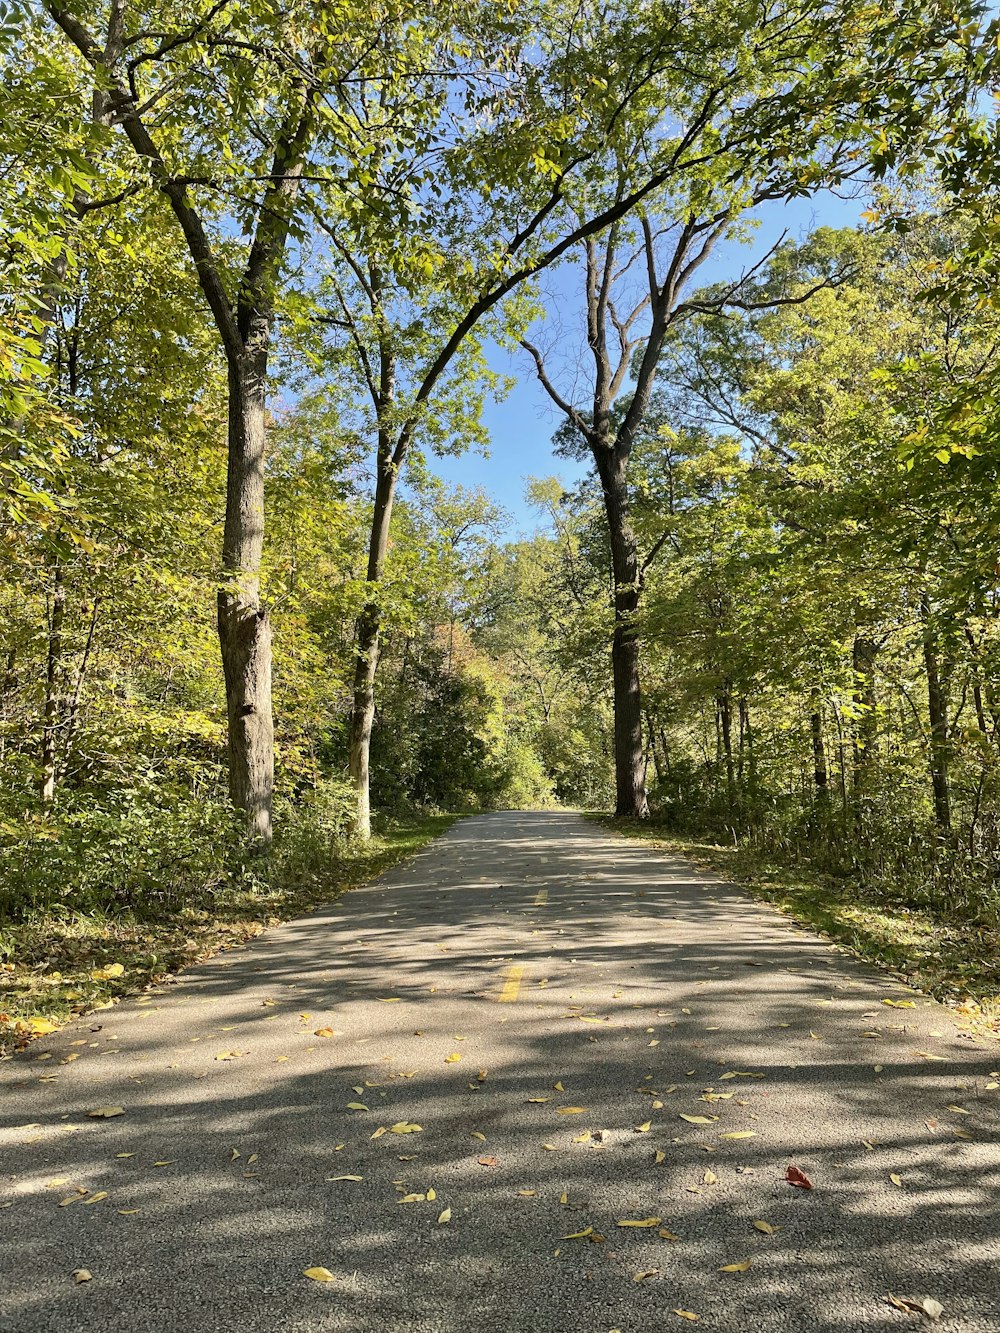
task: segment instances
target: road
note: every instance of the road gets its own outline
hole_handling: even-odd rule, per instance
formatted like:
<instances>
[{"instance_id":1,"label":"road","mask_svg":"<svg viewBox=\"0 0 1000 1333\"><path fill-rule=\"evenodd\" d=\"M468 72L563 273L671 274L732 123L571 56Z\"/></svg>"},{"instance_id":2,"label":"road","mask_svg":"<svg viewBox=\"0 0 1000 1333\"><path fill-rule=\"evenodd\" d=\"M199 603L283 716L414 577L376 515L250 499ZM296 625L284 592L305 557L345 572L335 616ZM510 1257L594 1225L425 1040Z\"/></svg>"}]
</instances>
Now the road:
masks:
<instances>
[{"instance_id":1,"label":"road","mask_svg":"<svg viewBox=\"0 0 1000 1333\"><path fill-rule=\"evenodd\" d=\"M888 1297L939 1301L948 1333L996 1333L1000 1326L1000 1046L962 1033L947 1011L690 864L613 835L569 813L495 813L463 820L412 860L333 904L191 969L153 993L79 1020L0 1067L0 1330L11 1333L593 1333L655 1333L694 1325L721 1333L892 1330L931 1322L890 1304ZM788 1184L789 1165L806 1174L814 1189ZM308 1268L328 1269L332 1282L304 1277Z\"/></svg>"}]
</instances>

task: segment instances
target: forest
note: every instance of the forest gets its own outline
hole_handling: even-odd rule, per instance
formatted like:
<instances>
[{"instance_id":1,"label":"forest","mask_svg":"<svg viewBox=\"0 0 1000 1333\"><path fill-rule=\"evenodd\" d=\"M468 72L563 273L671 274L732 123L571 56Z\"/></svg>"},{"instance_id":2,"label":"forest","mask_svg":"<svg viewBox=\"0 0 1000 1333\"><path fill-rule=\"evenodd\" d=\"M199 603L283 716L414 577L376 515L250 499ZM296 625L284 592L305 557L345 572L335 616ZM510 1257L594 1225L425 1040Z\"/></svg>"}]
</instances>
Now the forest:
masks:
<instances>
[{"instance_id":1,"label":"forest","mask_svg":"<svg viewBox=\"0 0 1000 1333\"><path fill-rule=\"evenodd\" d=\"M606 818L614 828L714 856L812 922L975 1007L1000 990L1000 163L996 142L997 20L976 2L843 0L433 0L375 0L2 0L0 41L0 1034L19 1040L313 904L399 858L465 812L566 807ZM538 398L525 532L483 486L449 482L441 462L484 449L504 458L504 399L529 384Z\"/></svg>"}]
</instances>

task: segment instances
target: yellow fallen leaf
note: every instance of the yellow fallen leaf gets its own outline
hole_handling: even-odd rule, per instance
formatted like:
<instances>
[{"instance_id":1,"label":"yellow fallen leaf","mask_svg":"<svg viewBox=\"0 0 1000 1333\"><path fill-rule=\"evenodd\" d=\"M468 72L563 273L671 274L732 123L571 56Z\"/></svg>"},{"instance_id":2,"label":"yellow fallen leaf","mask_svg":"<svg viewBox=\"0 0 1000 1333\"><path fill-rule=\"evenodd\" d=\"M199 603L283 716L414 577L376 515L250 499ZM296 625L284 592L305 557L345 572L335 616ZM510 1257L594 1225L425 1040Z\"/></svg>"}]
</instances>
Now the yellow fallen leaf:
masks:
<instances>
[{"instance_id":1,"label":"yellow fallen leaf","mask_svg":"<svg viewBox=\"0 0 1000 1333\"><path fill-rule=\"evenodd\" d=\"M651 1121L647 1121L634 1127L636 1132L649 1132L651 1128Z\"/></svg>"},{"instance_id":2,"label":"yellow fallen leaf","mask_svg":"<svg viewBox=\"0 0 1000 1333\"><path fill-rule=\"evenodd\" d=\"M401 997L379 997L381 1002L385 1003L389 1003L400 1002Z\"/></svg>"},{"instance_id":3,"label":"yellow fallen leaf","mask_svg":"<svg viewBox=\"0 0 1000 1333\"><path fill-rule=\"evenodd\" d=\"M756 1131L734 1131L720 1134L720 1138L733 1140L738 1139L745 1139L756 1136Z\"/></svg>"},{"instance_id":4,"label":"yellow fallen leaf","mask_svg":"<svg viewBox=\"0 0 1000 1333\"><path fill-rule=\"evenodd\" d=\"M73 1271L72 1276L78 1284L88 1282L92 1280L92 1273L87 1269L81 1268Z\"/></svg>"},{"instance_id":5,"label":"yellow fallen leaf","mask_svg":"<svg viewBox=\"0 0 1000 1333\"><path fill-rule=\"evenodd\" d=\"M553 1100L549 1097L536 1097L526 1099L529 1104L541 1104Z\"/></svg>"},{"instance_id":6,"label":"yellow fallen leaf","mask_svg":"<svg viewBox=\"0 0 1000 1333\"><path fill-rule=\"evenodd\" d=\"M709 1169L705 1171L703 1178L703 1183L708 1184L713 1184L717 1182L717 1177L714 1172Z\"/></svg>"},{"instance_id":7,"label":"yellow fallen leaf","mask_svg":"<svg viewBox=\"0 0 1000 1333\"><path fill-rule=\"evenodd\" d=\"M82 1204L89 1205L102 1201L110 1196L107 1191L98 1191L81 1200Z\"/></svg>"},{"instance_id":8,"label":"yellow fallen leaf","mask_svg":"<svg viewBox=\"0 0 1000 1333\"><path fill-rule=\"evenodd\" d=\"M661 1228L658 1232L659 1237L663 1239L675 1242L679 1241L680 1237L666 1228Z\"/></svg>"},{"instance_id":9,"label":"yellow fallen leaf","mask_svg":"<svg viewBox=\"0 0 1000 1333\"><path fill-rule=\"evenodd\" d=\"M140 1209L121 1209L117 1210L119 1215L134 1215L139 1213Z\"/></svg>"},{"instance_id":10,"label":"yellow fallen leaf","mask_svg":"<svg viewBox=\"0 0 1000 1333\"><path fill-rule=\"evenodd\" d=\"M717 1117L710 1117L680 1113L679 1117L689 1123L696 1124L711 1124L719 1118Z\"/></svg>"},{"instance_id":11,"label":"yellow fallen leaf","mask_svg":"<svg viewBox=\"0 0 1000 1333\"><path fill-rule=\"evenodd\" d=\"M354 1111L368 1111L369 1107L363 1103L357 1102L349 1102L345 1108Z\"/></svg>"},{"instance_id":12,"label":"yellow fallen leaf","mask_svg":"<svg viewBox=\"0 0 1000 1333\"><path fill-rule=\"evenodd\" d=\"M898 1000L883 998L882 1003L887 1006L899 1008L917 1008L915 1002L907 1000Z\"/></svg>"},{"instance_id":13,"label":"yellow fallen leaf","mask_svg":"<svg viewBox=\"0 0 1000 1333\"><path fill-rule=\"evenodd\" d=\"M452 1211L450 1207L446 1207L437 1218L438 1224L445 1224L451 1221Z\"/></svg>"},{"instance_id":14,"label":"yellow fallen leaf","mask_svg":"<svg viewBox=\"0 0 1000 1333\"><path fill-rule=\"evenodd\" d=\"M174 1164L174 1159L168 1159L164 1160L153 1162L153 1166L159 1168L165 1167Z\"/></svg>"},{"instance_id":15,"label":"yellow fallen leaf","mask_svg":"<svg viewBox=\"0 0 1000 1333\"><path fill-rule=\"evenodd\" d=\"M658 1274L660 1270L655 1268L650 1270L645 1270L638 1272L633 1275L633 1282L640 1283L645 1280Z\"/></svg>"},{"instance_id":16,"label":"yellow fallen leaf","mask_svg":"<svg viewBox=\"0 0 1000 1333\"><path fill-rule=\"evenodd\" d=\"M902 1178L899 1174L891 1173L889 1177L892 1183L897 1186L902 1186L903 1182Z\"/></svg>"},{"instance_id":17,"label":"yellow fallen leaf","mask_svg":"<svg viewBox=\"0 0 1000 1333\"><path fill-rule=\"evenodd\" d=\"M946 1057L923 1051L917 1051L916 1054L921 1057L931 1061L937 1061L942 1062L946 1061Z\"/></svg>"},{"instance_id":18,"label":"yellow fallen leaf","mask_svg":"<svg viewBox=\"0 0 1000 1333\"><path fill-rule=\"evenodd\" d=\"M411 1193L403 1196L396 1201L400 1204L408 1204L425 1201L426 1195L423 1193Z\"/></svg>"},{"instance_id":19,"label":"yellow fallen leaf","mask_svg":"<svg viewBox=\"0 0 1000 1333\"><path fill-rule=\"evenodd\" d=\"M590 1141L591 1137L591 1132L588 1130L584 1130L581 1134L572 1136L572 1141L576 1143L582 1143Z\"/></svg>"},{"instance_id":20,"label":"yellow fallen leaf","mask_svg":"<svg viewBox=\"0 0 1000 1333\"><path fill-rule=\"evenodd\" d=\"M436 1198L436 1192L433 1188L429 1188L426 1193L426 1197L428 1201L434 1201Z\"/></svg>"},{"instance_id":21,"label":"yellow fallen leaf","mask_svg":"<svg viewBox=\"0 0 1000 1333\"><path fill-rule=\"evenodd\" d=\"M483 1142L487 1141L487 1136L481 1132L477 1131L470 1132L470 1137L479 1141Z\"/></svg>"},{"instance_id":22,"label":"yellow fallen leaf","mask_svg":"<svg viewBox=\"0 0 1000 1333\"><path fill-rule=\"evenodd\" d=\"M970 1113L967 1109L955 1104L951 1104L946 1108L951 1112L964 1115L969 1115Z\"/></svg>"},{"instance_id":23,"label":"yellow fallen leaf","mask_svg":"<svg viewBox=\"0 0 1000 1333\"><path fill-rule=\"evenodd\" d=\"M124 1108L117 1106L106 1106L93 1109L87 1113L88 1117L93 1118L110 1118L125 1114Z\"/></svg>"},{"instance_id":24,"label":"yellow fallen leaf","mask_svg":"<svg viewBox=\"0 0 1000 1333\"><path fill-rule=\"evenodd\" d=\"M672 1313L684 1319L691 1321L698 1321L701 1317L692 1311L690 1311L678 1308L673 1308Z\"/></svg>"},{"instance_id":25,"label":"yellow fallen leaf","mask_svg":"<svg viewBox=\"0 0 1000 1333\"><path fill-rule=\"evenodd\" d=\"M326 1268L317 1266L309 1268L303 1271L303 1275L314 1281L321 1282L331 1282L335 1281L334 1275Z\"/></svg>"},{"instance_id":26,"label":"yellow fallen leaf","mask_svg":"<svg viewBox=\"0 0 1000 1333\"><path fill-rule=\"evenodd\" d=\"M364 1179L360 1175L345 1174L326 1178L329 1181L345 1181L360 1182Z\"/></svg>"},{"instance_id":27,"label":"yellow fallen leaf","mask_svg":"<svg viewBox=\"0 0 1000 1333\"><path fill-rule=\"evenodd\" d=\"M719 1267L719 1271L724 1272L746 1272L751 1266L751 1261L747 1260Z\"/></svg>"},{"instance_id":28,"label":"yellow fallen leaf","mask_svg":"<svg viewBox=\"0 0 1000 1333\"><path fill-rule=\"evenodd\" d=\"M621 1228L650 1228L658 1225L663 1221L659 1216L640 1219L625 1219L617 1221L616 1225Z\"/></svg>"},{"instance_id":29,"label":"yellow fallen leaf","mask_svg":"<svg viewBox=\"0 0 1000 1333\"><path fill-rule=\"evenodd\" d=\"M542 1143L542 1149L552 1151L556 1150L556 1145L549 1143Z\"/></svg>"},{"instance_id":30,"label":"yellow fallen leaf","mask_svg":"<svg viewBox=\"0 0 1000 1333\"><path fill-rule=\"evenodd\" d=\"M519 1196L524 1197L537 1197L537 1191L530 1189L520 1189L518 1192Z\"/></svg>"},{"instance_id":31,"label":"yellow fallen leaf","mask_svg":"<svg viewBox=\"0 0 1000 1333\"><path fill-rule=\"evenodd\" d=\"M561 1092L565 1091L564 1087L561 1081L559 1081L552 1085L554 1089Z\"/></svg>"},{"instance_id":32,"label":"yellow fallen leaf","mask_svg":"<svg viewBox=\"0 0 1000 1333\"><path fill-rule=\"evenodd\" d=\"M666 1158L666 1153L662 1150L657 1150L654 1159L655 1164L661 1164Z\"/></svg>"},{"instance_id":33,"label":"yellow fallen leaf","mask_svg":"<svg viewBox=\"0 0 1000 1333\"><path fill-rule=\"evenodd\" d=\"M563 1240L570 1239L576 1239L589 1237L593 1232L593 1226L589 1226L584 1229L574 1233L570 1233L562 1237Z\"/></svg>"},{"instance_id":34,"label":"yellow fallen leaf","mask_svg":"<svg viewBox=\"0 0 1000 1333\"><path fill-rule=\"evenodd\" d=\"M773 1235L782 1228L766 1221L758 1219L753 1221L753 1226L759 1231L767 1235Z\"/></svg>"},{"instance_id":35,"label":"yellow fallen leaf","mask_svg":"<svg viewBox=\"0 0 1000 1333\"><path fill-rule=\"evenodd\" d=\"M422 1131L422 1127L418 1124L410 1122L402 1121L396 1123L389 1127L390 1132L396 1134L408 1134Z\"/></svg>"},{"instance_id":36,"label":"yellow fallen leaf","mask_svg":"<svg viewBox=\"0 0 1000 1333\"><path fill-rule=\"evenodd\" d=\"M588 1108L584 1107L574 1107L566 1107L558 1108L557 1114L564 1115L572 1115L586 1113Z\"/></svg>"},{"instance_id":37,"label":"yellow fallen leaf","mask_svg":"<svg viewBox=\"0 0 1000 1333\"><path fill-rule=\"evenodd\" d=\"M462 1057L460 1053L452 1053L445 1057L445 1063L454 1063L460 1061Z\"/></svg>"},{"instance_id":38,"label":"yellow fallen leaf","mask_svg":"<svg viewBox=\"0 0 1000 1333\"><path fill-rule=\"evenodd\" d=\"M329 1038L334 1036L334 1030L329 1027L323 1027L314 1031L314 1035L323 1038Z\"/></svg>"}]
</instances>

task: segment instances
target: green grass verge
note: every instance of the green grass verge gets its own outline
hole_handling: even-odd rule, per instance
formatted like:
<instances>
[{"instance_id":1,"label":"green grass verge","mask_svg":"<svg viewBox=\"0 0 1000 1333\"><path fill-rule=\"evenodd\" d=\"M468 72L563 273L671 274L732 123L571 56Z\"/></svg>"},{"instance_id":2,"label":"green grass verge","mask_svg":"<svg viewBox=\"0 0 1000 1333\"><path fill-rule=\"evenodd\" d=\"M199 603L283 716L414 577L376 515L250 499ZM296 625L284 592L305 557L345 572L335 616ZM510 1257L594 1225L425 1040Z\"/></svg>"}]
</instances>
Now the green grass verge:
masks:
<instances>
[{"instance_id":1,"label":"green grass verge","mask_svg":"<svg viewBox=\"0 0 1000 1333\"><path fill-rule=\"evenodd\" d=\"M889 969L915 987L956 1006L959 1015L995 1030L1000 1029L1000 939L996 932L970 922L945 918L928 910L915 910L881 895L860 892L853 882L820 874L801 867L788 868L751 849L674 836L652 823L622 820L602 814L586 816L614 832L684 856L719 873L867 961Z\"/></svg>"},{"instance_id":2,"label":"green grass verge","mask_svg":"<svg viewBox=\"0 0 1000 1333\"><path fill-rule=\"evenodd\" d=\"M444 832L459 816L438 814L393 823L366 843L342 843L335 858L290 883L274 874L269 881L231 880L189 894L180 912L157 911L156 905L112 916L94 913L39 913L17 923L0 923L0 1000L0 1055L52 1030L74 1016L105 1007L219 951L238 946L266 929L332 900L411 855Z\"/></svg>"}]
</instances>

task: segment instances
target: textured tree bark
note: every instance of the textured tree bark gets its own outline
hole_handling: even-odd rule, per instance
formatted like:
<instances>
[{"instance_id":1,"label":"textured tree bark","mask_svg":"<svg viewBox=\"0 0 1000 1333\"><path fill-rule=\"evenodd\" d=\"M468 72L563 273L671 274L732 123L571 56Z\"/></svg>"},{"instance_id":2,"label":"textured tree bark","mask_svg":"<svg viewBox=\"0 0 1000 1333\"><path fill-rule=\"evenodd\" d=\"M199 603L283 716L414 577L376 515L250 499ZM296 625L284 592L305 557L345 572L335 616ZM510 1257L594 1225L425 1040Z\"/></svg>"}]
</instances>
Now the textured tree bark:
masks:
<instances>
[{"instance_id":1,"label":"textured tree bark","mask_svg":"<svg viewBox=\"0 0 1000 1333\"><path fill-rule=\"evenodd\" d=\"M226 514L223 547L223 582L218 593L218 631L226 686L230 796L234 806L245 814L251 842L266 848L272 837L271 809L274 777L271 689L272 665L271 630L268 615L260 600L260 571L264 531L264 489L266 352L259 350L229 357L229 415Z\"/></svg>"},{"instance_id":2,"label":"textured tree bark","mask_svg":"<svg viewBox=\"0 0 1000 1333\"><path fill-rule=\"evenodd\" d=\"M736 783L733 746L732 741L732 716L731 691L728 680L717 694L717 702L720 724L722 747L726 770L727 800L730 813L736 808Z\"/></svg>"},{"instance_id":3,"label":"textured tree bark","mask_svg":"<svg viewBox=\"0 0 1000 1333\"><path fill-rule=\"evenodd\" d=\"M862 808L859 799L864 795L869 783L876 751L875 678L876 644L862 633L856 633L853 643L852 662L855 682L853 700L858 709L858 717L854 724L852 742L853 752L852 785L855 802L855 820L860 823Z\"/></svg>"},{"instance_id":4,"label":"textured tree bark","mask_svg":"<svg viewBox=\"0 0 1000 1333\"><path fill-rule=\"evenodd\" d=\"M640 572L636 538L630 522L625 460L609 448L595 452L602 487L611 547L614 588L614 625L612 645L616 795L616 816L648 818L649 812L644 782L645 768L643 750L639 649L635 619L640 597Z\"/></svg>"},{"instance_id":5,"label":"textured tree bark","mask_svg":"<svg viewBox=\"0 0 1000 1333\"><path fill-rule=\"evenodd\" d=\"M358 618L356 630L353 699L349 744L349 770L356 804L350 832L362 839L368 839L371 835L370 774L370 749L375 710L375 684L380 644L381 610L376 591L384 573L398 470L386 442L379 449L373 518L370 536L367 578L369 597Z\"/></svg>"}]
</instances>

